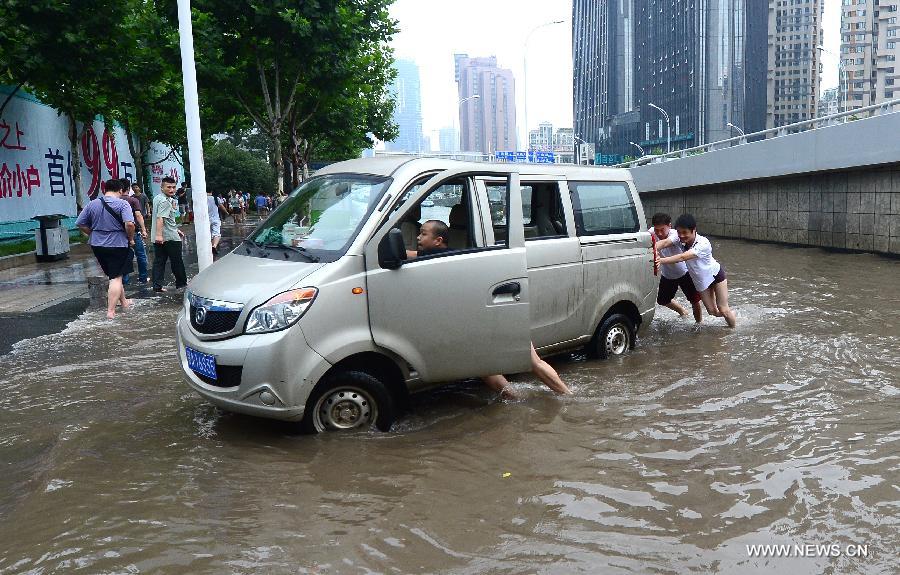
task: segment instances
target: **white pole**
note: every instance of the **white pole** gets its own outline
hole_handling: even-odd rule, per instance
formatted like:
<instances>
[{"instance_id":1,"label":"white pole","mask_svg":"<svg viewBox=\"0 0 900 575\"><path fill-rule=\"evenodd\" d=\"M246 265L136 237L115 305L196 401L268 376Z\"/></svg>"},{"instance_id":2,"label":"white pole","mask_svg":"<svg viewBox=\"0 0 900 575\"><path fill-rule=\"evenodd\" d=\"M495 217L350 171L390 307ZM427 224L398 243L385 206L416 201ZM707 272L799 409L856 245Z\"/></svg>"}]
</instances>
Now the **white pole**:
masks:
<instances>
[{"instance_id":1,"label":"white pole","mask_svg":"<svg viewBox=\"0 0 900 575\"><path fill-rule=\"evenodd\" d=\"M190 0L177 0L184 93L185 111L189 151L189 162L191 174L191 183L196 245L200 272L211 265L213 261L209 218L208 214L205 175L202 152L202 143L192 30Z\"/></svg>"}]
</instances>

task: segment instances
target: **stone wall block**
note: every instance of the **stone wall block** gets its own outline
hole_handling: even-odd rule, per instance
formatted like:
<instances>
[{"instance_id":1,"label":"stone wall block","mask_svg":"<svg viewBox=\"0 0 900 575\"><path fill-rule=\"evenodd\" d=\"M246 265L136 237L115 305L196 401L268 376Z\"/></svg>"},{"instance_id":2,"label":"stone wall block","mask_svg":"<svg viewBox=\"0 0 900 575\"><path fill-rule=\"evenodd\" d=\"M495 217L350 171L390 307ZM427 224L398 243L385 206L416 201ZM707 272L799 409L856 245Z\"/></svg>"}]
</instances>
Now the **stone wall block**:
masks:
<instances>
[{"instance_id":1,"label":"stone wall block","mask_svg":"<svg viewBox=\"0 0 900 575\"><path fill-rule=\"evenodd\" d=\"M860 234L858 238L858 249L870 252L874 250L874 236L869 234Z\"/></svg>"},{"instance_id":2,"label":"stone wall block","mask_svg":"<svg viewBox=\"0 0 900 575\"><path fill-rule=\"evenodd\" d=\"M883 191L879 190L876 194L875 201L875 207L874 211L876 215L883 214L887 214L891 213L891 191Z\"/></svg>"},{"instance_id":3,"label":"stone wall block","mask_svg":"<svg viewBox=\"0 0 900 575\"><path fill-rule=\"evenodd\" d=\"M834 233L838 233L845 234L847 231L847 214L843 212L835 212L833 215L834 217L832 230Z\"/></svg>"},{"instance_id":4,"label":"stone wall block","mask_svg":"<svg viewBox=\"0 0 900 575\"><path fill-rule=\"evenodd\" d=\"M855 233L846 233L846 248L849 249L856 250L861 249L860 246L861 244L860 235Z\"/></svg>"},{"instance_id":5,"label":"stone wall block","mask_svg":"<svg viewBox=\"0 0 900 575\"><path fill-rule=\"evenodd\" d=\"M893 254L900 255L900 236L896 236L894 237L890 237L889 242L888 253Z\"/></svg>"},{"instance_id":6,"label":"stone wall block","mask_svg":"<svg viewBox=\"0 0 900 575\"><path fill-rule=\"evenodd\" d=\"M856 214L860 213L860 192L848 192L846 195L846 212L849 214Z\"/></svg>"},{"instance_id":7,"label":"stone wall block","mask_svg":"<svg viewBox=\"0 0 900 575\"><path fill-rule=\"evenodd\" d=\"M889 250L890 240L889 236L879 235L874 235L873 238L874 251L882 253L888 253Z\"/></svg>"},{"instance_id":8,"label":"stone wall block","mask_svg":"<svg viewBox=\"0 0 900 575\"><path fill-rule=\"evenodd\" d=\"M859 202L860 200L859 213L864 214L873 214L875 211L876 191L865 191L860 194Z\"/></svg>"},{"instance_id":9,"label":"stone wall block","mask_svg":"<svg viewBox=\"0 0 900 575\"><path fill-rule=\"evenodd\" d=\"M857 213L847 213L846 216L846 231L848 234L860 234L860 215Z\"/></svg>"},{"instance_id":10,"label":"stone wall block","mask_svg":"<svg viewBox=\"0 0 900 575\"><path fill-rule=\"evenodd\" d=\"M821 212L811 211L807 213L807 229L810 230L818 231L821 229L822 221L822 216Z\"/></svg>"},{"instance_id":11,"label":"stone wall block","mask_svg":"<svg viewBox=\"0 0 900 575\"><path fill-rule=\"evenodd\" d=\"M885 236L890 236L890 220L891 216L887 214L875 214L875 228L874 235Z\"/></svg>"},{"instance_id":12,"label":"stone wall block","mask_svg":"<svg viewBox=\"0 0 900 575\"><path fill-rule=\"evenodd\" d=\"M889 220L889 235L893 237L900 237L900 215L896 214L891 214Z\"/></svg>"},{"instance_id":13,"label":"stone wall block","mask_svg":"<svg viewBox=\"0 0 900 575\"><path fill-rule=\"evenodd\" d=\"M788 210L792 212L798 211L799 207L799 192L793 190L788 192Z\"/></svg>"},{"instance_id":14,"label":"stone wall block","mask_svg":"<svg viewBox=\"0 0 900 575\"><path fill-rule=\"evenodd\" d=\"M834 214L829 212L821 214L820 227L820 231L826 232L830 233L834 231Z\"/></svg>"},{"instance_id":15,"label":"stone wall block","mask_svg":"<svg viewBox=\"0 0 900 575\"><path fill-rule=\"evenodd\" d=\"M847 199L848 193L842 193L838 192L833 194L832 198L833 200L833 209L832 211L836 213L840 212L847 213L848 200Z\"/></svg>"},{"instance_id":16,"label":"stone wall block","mask_svg":"<svg viewBox=\"0 0 900 575\"><path fill-rule=\"evenodd\" d=\"M834 212L834 192L821 192L821 200L822 204L821 211L824 213L830 213Z\"/></svg>"},{"instance_id":17,"label":"stone wall block","mask_svg":"<svg viewBox=\"0 0 900 575\"><path fill-rule=\"evenodd\" d=\"M832 232L832 240L829 246L837 248L846 248L847 244L846 238L846 234L842 232Z\"/></svg>"},{"instance_id":18,"label":"stone wall block","mask_svg":"<svg viewBox=\"0 0 900 575\"><path fill-rule=\"evenodd\" d=\"M809 232L805 230L796 230L796 243L803 245L809 245Z\"/></svg>"},{"instance_id":19,"label":"stone wall block","mask_svg":"<svg viewBox=\"0 0 900 575\"><path fill-rule=\"evenodd\" d=\"M860 234L869 235L875 234L875 215L869 213L859 214L859 230Z\"/></svg>"}]
</instances>

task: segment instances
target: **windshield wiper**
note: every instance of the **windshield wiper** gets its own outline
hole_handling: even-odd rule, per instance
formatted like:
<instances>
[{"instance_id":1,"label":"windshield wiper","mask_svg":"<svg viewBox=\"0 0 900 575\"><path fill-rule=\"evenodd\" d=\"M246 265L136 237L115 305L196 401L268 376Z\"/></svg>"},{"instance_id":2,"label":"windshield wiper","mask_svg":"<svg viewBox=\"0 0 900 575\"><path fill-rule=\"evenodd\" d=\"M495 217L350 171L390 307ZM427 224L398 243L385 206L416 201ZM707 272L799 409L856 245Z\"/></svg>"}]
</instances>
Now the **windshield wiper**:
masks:
<instances>
[{"instance_id":1,"label":"windshield wiper","mask_svg":"<svg viewBox=\"0 0 900 575\"><path fill-rule=\"evenodd\" d=\"M244 239L244 241L250 244L261 252L261 257L267 258L269 254L265 249L263 245L261 245L249 238ZM250 255L250 249L247 250L247 255Z\"/></svg>"},{"instance_id":2,"label":"windshield wiper","mask_svg":"<svg viewBox=\"0 0 900 575\"><path fill-rule=\"evenodd\" d=\"M314 263L318 263L320 260L320 258L310 253L309 250L301 246L293 246L277 244L264 244L264 247L280 248L283 249L290 250L303 256L309 260Z\"/></svg>"}]
</instances>

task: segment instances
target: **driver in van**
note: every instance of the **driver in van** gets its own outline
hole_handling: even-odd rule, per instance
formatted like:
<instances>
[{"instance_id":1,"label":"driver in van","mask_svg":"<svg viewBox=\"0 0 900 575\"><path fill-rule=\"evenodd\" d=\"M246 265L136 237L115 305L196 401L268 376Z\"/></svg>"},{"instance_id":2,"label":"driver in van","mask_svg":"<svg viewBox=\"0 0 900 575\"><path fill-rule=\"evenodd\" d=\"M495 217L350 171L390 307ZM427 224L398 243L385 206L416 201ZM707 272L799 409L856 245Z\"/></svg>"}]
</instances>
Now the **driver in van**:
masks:
<instances>
[{"instance_id":1,"label":"driver in van","mask_svg":"<svg viewBox=\"0 0 900 575\"><path fill-rule=\"evenodd\" d=\"M444 223L438 220L428 220L422 224L418 237L418 251L407 250L407 257L411 259L445 252L449 250L447 243L451 229ZM531 348L531 371L550 389L558 395L570 395L571 391L561 379L555 369L539 357L532 343ZM518 399L509 387L509 383L502 374L481 377L482 381L491 389L508 399Z\"/></svg>"},{"instance_id":2,"label":"driver in van","mask_svg":"<svg viewBox=\"0 0 900 575\"><path fill-rule=\"evenodd\" d=\"M407 250L407 257L410 258L422 257L441 253L449 250L448 243L450 232L450 228L443 222L439 220L428 220L421 225L417 239L418 251Z\"/></svg>"}]
</instances>

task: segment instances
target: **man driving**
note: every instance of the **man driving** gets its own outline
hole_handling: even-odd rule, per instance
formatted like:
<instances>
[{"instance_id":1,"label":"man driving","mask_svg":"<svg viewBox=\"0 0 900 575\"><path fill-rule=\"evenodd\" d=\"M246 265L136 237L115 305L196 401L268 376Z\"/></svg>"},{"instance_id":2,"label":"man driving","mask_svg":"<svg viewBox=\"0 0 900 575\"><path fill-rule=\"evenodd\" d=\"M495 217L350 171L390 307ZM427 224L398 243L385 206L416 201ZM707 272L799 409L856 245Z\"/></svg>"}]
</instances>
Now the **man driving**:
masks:
<instances>
[{"instance_id":1,"label":"man driving","mask_svg":"<svg viewBox=\"0 0 900 575\"><path fill-rule=\"evenodd\" d=\"M421 225L417 239L418 251L407 250L407 258L411 259L413 258L433 255L445 252L449 250L448 243L450 231L449 227L443 222L439 220L428 220Z\"/></svg>"}]
</instances>

